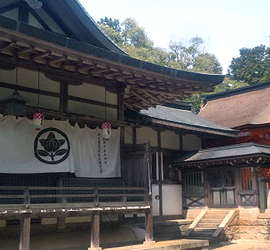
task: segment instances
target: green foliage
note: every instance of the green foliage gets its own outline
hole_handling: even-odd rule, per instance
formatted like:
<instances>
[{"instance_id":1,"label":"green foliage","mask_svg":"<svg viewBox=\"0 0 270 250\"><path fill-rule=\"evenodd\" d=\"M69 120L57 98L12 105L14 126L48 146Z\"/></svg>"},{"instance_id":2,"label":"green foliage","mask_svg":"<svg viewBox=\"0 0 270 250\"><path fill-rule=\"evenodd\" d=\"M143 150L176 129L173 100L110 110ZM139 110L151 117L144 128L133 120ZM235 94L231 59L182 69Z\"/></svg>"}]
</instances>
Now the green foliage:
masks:
<instances>
[{"instance_id":1,"label":"green foliage","mask_svg":"<svg viewBox=\"0 0 270 250\"><path fill-rule=\"evenodd\" d=\"M132 46L139 48L137 47L149 48L153 47L153 42L147 35L144 28L139 26L135 19L131 18L126 18L122 23L123 28L121 34L122 37L124 42L122 43L125 45L134 45Z\"/></svg>"},{"instance_id":2,"label":"green foliage","mask_svg":"<svg viewBox=\"0 0 270 250\"><path fill-rule=\"evenodd\" d=\"M117 19L112 20L112 18L104 17L106 18L101 18L100 21L96 22L100 25L106 26L114 30L119 33L121 33L121 28L119 20Z\"/></svg>"},{"instance_id":3,"label":"green foliage","mask_svg":"<svg viewBox=\"0 0 270 250\"><path fill-rule=\"evenodd\" d=\"M235 80L240 81L244 81L250 84L258 83L268 81L270 76L270 49L265 47L264 44L250 49L248 48L243 48L239 50L240 56L232 59L231 65L229 67L228 74Z\"/></svg>"},{"instance_id":4,"label":"green foliage","mask_svg":"<svg viewBox=\"0 0 270 250\"><path fill-rule=\"evenodd\" d=\"M193 65L192 71L206 73L222 74L222 68L215 55L207 53L203 54L201 54L196 57L195 57Z\"/></svg>"},{"instance_id":5,"label":"green foliage","mask_svg":"<svg viewBox=\"0 0 270 250\"><path fill-rule=\"evenodd\" d=\"M248 83L243 81L241 82L239 82L233 79L229 76L226 76L223 82L215 86L214 91L216 93L223 92L229 90L230 90L247 86L249 86L249 84ZM210 94L212 94L211 92Z\"/></svg>"},{"instance_id":6,"label":"green foliage","mask_svg":"<svg viewBox=\"0 0 270 250\"><path fill-rule=\"evenodd\" d=\"M123 44L123 40L120 33L118 32L114 29L102 23L99 26L102 31L113 41L119 46L121 46Z\"/></svg>"}]
</instances>

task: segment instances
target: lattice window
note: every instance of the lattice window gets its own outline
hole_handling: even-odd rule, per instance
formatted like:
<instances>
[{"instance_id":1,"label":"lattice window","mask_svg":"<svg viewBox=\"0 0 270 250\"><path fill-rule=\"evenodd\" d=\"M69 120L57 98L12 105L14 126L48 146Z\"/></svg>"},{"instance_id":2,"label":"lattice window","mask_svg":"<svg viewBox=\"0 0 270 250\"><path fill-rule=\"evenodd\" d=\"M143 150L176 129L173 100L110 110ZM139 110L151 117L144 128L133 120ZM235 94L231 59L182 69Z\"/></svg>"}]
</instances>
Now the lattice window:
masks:
<instances>
[{"instance_id":1,"label":"lattice window","mask_svg":"<svg viewBox=\"0 0 270 250\"><path fill-rule=\"evenodd\" d=\"M259 175L258 173L259 177L260 177L265 180L270 179L270 169L268 168L260 168L259 171ZM270 181L266 182L266 188L270 188L270 183L268 182Z\"/></svg>"},{"instance_id":2,"label":"lattice window","mask_svg":"<svg viewBox=\"0 0 270 250\"><path fill-rule=\"evenodd\" d=\"M242 191L254 190L253 189L252 181L253 173L251 168L241 168L240 171L241 181Z\"/></svg>"},{"instance_id":3,"label":"lattice window","mask_svg":"<svg viewBox=\"0 0 270 250\"><path fill-rule=\"evenodd\" d=\"M186 173L185 178L185 190L186 194L203 194L204 192L204 177L203 172L189 172L191 173Z\"/></svg>"}]
</instances>

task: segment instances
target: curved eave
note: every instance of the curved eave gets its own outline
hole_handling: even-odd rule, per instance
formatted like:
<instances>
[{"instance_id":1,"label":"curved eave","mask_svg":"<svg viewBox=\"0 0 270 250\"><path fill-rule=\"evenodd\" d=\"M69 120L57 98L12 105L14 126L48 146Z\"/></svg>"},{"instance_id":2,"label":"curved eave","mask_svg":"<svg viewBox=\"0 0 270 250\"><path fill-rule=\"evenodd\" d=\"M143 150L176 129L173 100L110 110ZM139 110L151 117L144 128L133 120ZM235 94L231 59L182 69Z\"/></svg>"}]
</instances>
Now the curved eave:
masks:
<instances>
[{"instance_id":1,"label":"curved eave","mask_svg":"<svg viewBox=\"0 0 270 250\"><path fill-rule=\"evenodd\" d=\"M82 42L77 41L55 33L46 31L0 16L0 44L2 48L0 55L1 63L5 67L10 63L16 64L24 67L27 61L27 67L35 68L38 65L41 71L45 72L49 70L61 75L67 79L84 82L103 84L105 80L111 86L115 88L122 87L126 87L124 99L125 107L134 110L144 109L181 99L194 93L209 92L213 90L213 86L222 82L225 76L221 75L214 75L197 73L174 69L157 65L136 59Z\"/></svg>"},{"instance_id":2,"label":"curved eave","mask_svg":"<svg viewBox=\"0 0 270 250\"><path fill-rule=\"evenodd\" d=\"M127 54L123 51L115 44L101 31L96 23L81 4L78 0L63 0L59 1L53 0L43 0L43 6L56 15L58 19L65 23L69 28L81 41L81 42L88 43L92 40L93 45L114 52L125 55Z\"/></svg>"},{"instance_id":3,"label":"curved eave","mask_svg":"<svg viewBox=\"0 0 270 250\"><path fill-rule=\"evenodd\" d=\"M17 22L14 20L0 16L0 26L6 29L13 31L32 37L51 43L67 48L80 52L81 52L104 59L112 61L118 64L122 64L124 66L128 66L136 68L141 71L142 70L162 75L165 77L169 77L173 79L178 79L201 83L209 86L213 86L222 82L225 76L224 75L208 74L198 73L185 71L157 65L155 64L140 60L121 54L110 51L85 43L74 40L55 33L42 30L36 28L23 23Z\"/></svg>"}]
</instances>

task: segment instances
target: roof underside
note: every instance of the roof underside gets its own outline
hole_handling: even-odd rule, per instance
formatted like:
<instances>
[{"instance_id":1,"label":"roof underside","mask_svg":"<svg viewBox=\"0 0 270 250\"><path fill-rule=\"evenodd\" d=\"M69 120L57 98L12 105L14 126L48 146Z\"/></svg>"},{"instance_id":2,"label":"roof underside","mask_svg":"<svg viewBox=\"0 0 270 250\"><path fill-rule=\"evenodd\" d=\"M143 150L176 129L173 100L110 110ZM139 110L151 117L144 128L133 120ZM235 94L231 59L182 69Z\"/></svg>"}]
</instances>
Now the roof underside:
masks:
<instances>
[{"instance_id":1,"label":"roof underside","mask_svg":"<svg viewBox=\"0 0 270 250\"><path fill-rule=\"evenodd\" d=\"M150 108L147 110L141 110L141 114L152 118L152 122L162 125L167 125L184 128L184 129L189 130L206 133L233 137L237 135L237 131L235 130L220 126L207 120L200 117L192 112L187 110L183 110L175 108L160 106L155 107L157 108Z\"/></svg>"},{"instance_id":2,"label":"roof underside","mask_svg":"<svg viewBox=\"0 0 270 250\"><path fill-rule=\"evenodd\" d=\"M193 73L159 66L132 58L121 53L121 51L115 52L115 48L111 48L108 44L112 44L105 36L101 39L102 34L94 22L85 12L81 6L76 0L65 0L63 1L47 0L43 1L44 9L48 12L52 12L52 16L65 35L50 31L45 29L41 29L1 16L0 17L0 67L5 68L15 66L26 67L42 71L48 74L62 78L71 84L79 84L83 82L104 85L112 89L117 89L121 88L125 89L124 102L125 106L133 110L139 110L180 99L193 93L204 92L208 92L212 90L213 86L223 81L224 76ZM10 2L16 3L18 1L2 1L0 3L0 15L3 11L3 3ZM105 39L102 45L94 41L96 38L99 42ZM78 25L84 23L88 25Z\"/></svg>"},{"instance_id":3,"label":"roof underside","mask_svg":"<svg viewBox=\"0 0 270 250\"><path fill-rule=\"evenodd\" d=\"M249 124L266 124L270 122L270 103L269 99L270 93L270 88L269 84L264 84L264 88L250 88L250 91L246 91L249 89L244 87L242 93L240 88L237 92L230 94L225 92L223 97L222 94L216 98L209 99L204 107L200 110L199 116L200 116L218 124L232 128L235 128Z\"/></svg>"}]
</instances>

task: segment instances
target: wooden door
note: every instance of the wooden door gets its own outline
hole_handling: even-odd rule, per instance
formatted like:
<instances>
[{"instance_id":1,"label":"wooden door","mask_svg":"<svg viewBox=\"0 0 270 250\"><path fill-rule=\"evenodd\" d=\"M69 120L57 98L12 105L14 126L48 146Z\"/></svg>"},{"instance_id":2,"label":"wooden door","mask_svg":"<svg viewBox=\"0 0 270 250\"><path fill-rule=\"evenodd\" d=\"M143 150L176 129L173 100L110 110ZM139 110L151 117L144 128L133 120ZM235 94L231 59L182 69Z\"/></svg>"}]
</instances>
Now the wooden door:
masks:
<instances>
[{"instance_id":1,"label":"wooden door","mask_svg":"<svg viewBox=\"0 0 270 250\"><path fill-rule=\"evenodd\" d=\"M235 207L235 172L232 168L231 170L224 170L214 171L210 173L211 197L211 206L214 207Z\"/></svg>"},{"instance_id":2,"label":"wooden door","mask_svg":"<svg viewBox=\"0 0 270 250\"><path fill-rule=\"evenodd\" d=\"M126 148L124 151L122 159L123 171L123 175L127 187L143 187L148 188L149 184L149 173L148 168L149 168L148 164L152 164L147 160L149 159L149 155L148 148L146 144L142 144L144 145L138 145Z\"/></svg>"}]
</instances>

